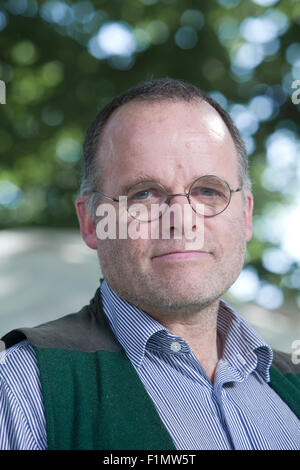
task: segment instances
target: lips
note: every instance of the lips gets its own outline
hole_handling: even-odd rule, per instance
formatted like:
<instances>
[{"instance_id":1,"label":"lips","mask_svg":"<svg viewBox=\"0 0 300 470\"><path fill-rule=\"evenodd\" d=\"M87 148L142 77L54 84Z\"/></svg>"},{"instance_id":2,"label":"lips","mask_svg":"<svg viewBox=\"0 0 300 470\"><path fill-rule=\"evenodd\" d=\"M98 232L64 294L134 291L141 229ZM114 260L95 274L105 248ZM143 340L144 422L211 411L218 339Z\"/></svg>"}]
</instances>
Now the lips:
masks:
<instances>
[{"instance_id":1,"label":"lips","mask_svg":"<svg viewBox=\"0 0 300 470\"><path fill-rule=\"evenodd\" d=\"M151 258L163 258L168 259L166 258L173 259L182 259L196 257L205 254L210 254L209 252L200 250L178 250L174 251L165 252L156 255Z\"/></svg>"}]
</instances>

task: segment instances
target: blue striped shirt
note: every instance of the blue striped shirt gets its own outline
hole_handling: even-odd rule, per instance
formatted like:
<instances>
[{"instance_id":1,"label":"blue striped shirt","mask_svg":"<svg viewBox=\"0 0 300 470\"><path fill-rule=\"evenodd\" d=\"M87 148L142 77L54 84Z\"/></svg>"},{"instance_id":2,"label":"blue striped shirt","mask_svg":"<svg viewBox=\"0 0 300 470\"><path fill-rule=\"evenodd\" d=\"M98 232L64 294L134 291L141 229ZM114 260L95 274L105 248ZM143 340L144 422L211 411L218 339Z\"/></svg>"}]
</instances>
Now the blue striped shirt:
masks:
<instances>
[{"instance_id":1,"label":"blue striped shirt","mask_svg":"<svg viewBox=\"0 0 300 470\"><path fill-rule=\"evenodd\" d=\"M183 338L172 335L165 327L144 312L119 297L104 280L101 286L103 307L111 327L137 372L172 438L177 449L191 450L200 449L295 449L300 450L300 423L297 417L268 384L269 379L269 368L272 362L272 350L241 317L222 301L220 305L217 328L223 340L223 354L216 371L214 383L210 381L198 360ZM40 381L35 353L28 341L24 340L0 355L0 449L47 449L46 429Z\"/></svg>"}]
</instances>

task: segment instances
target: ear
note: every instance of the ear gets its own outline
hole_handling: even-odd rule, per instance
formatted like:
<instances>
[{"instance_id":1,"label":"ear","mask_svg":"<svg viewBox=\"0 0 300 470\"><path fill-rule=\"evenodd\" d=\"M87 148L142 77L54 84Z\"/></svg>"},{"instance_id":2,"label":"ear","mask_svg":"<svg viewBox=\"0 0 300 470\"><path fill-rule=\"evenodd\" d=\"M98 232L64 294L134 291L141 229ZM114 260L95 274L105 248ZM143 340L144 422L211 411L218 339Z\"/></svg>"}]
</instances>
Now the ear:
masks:
<instances>
[{"instance_id":1,"label":"ear","mask_svg":"<svg viewBox=\"0 0 300 470\"><path fill-rule=\"evenodd\" d=\"M75 201L77 216L80 224L81 232L82 236L86 244L92 249L97 249L98 245L97 243L96 224L95 220L93 220L90 214L86 203L87 199L87 196L79 196Z\"/></svg>"},{"instance_id":2,"label":"ear","mask_svg":"<svg viewBox=\"0 0 300 470\"><path fill-rule=\"evenodd\" d=\"M252 236L252 223L253 203L253 197L252 192L248 191L247 195L245 211L245 217L246 235L246 239L248 243L251 240Z\"/></svg>"}]
</instances>

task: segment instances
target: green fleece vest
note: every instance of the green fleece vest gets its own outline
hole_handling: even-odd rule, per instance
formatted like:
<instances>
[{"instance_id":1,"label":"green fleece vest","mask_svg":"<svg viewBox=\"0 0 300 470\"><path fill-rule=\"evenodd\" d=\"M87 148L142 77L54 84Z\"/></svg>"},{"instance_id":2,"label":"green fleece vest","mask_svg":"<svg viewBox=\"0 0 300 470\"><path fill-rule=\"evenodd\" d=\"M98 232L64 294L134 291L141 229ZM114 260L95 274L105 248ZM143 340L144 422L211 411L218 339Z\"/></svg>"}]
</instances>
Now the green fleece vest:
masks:
<instances>
[{"instance_id":1,"label":"green fleece vest","mask_svg":"<svg viewBox=\"0 0 300 470\"><path fill-rule=\"evenodd\" d=\"M45 411L48 445L48 449L64 449L125 450L173 450L175 446L169 433L161 420L151 399L145 389L134 368L111 329L102 308L100 288L92 301L79 312L33 328L25 328L14 330L2 338L8 348L26 337L34 348L37 357ZM271 379L270 385L300 419L300 366L293 365L289 356L283 353L274 353L274 361L270 369Z\"/></svg>"}]
</instances>

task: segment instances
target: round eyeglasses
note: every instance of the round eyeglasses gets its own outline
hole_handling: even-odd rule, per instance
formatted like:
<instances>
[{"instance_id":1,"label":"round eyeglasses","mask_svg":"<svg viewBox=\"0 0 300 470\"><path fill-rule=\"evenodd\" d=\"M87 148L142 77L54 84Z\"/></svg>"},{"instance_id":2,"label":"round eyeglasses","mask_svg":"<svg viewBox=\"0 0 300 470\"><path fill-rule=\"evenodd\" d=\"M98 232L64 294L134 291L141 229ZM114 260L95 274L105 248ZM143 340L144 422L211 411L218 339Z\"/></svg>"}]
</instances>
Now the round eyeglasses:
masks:
<instances>
[{"instance_id":1,"label":"round eyeglasses","mask_svg":"<svg viewBox=\"0 0 300 470\"><path fill-rule=\"evenodd\" d=\"M234 190L230 188L229 184L225 180L213 175L205 175L195 180L191 185L188 193L168 194L164 187L160 183L153 181L144 181L136 183L129 189L125 195L127 204L127 210L130 216L141 221L152 221L161 217L167 210L169 206L171 198L178 196L185 196L193 210L199 215L206 217L213 217L223 212L227 208L231 201L232 193L238 192L242 190L242 186ZM120 202L120 198L114 198L97 191L92 192L99 194L103 197L116 202Z\"/></svg>"}]
</instances>

